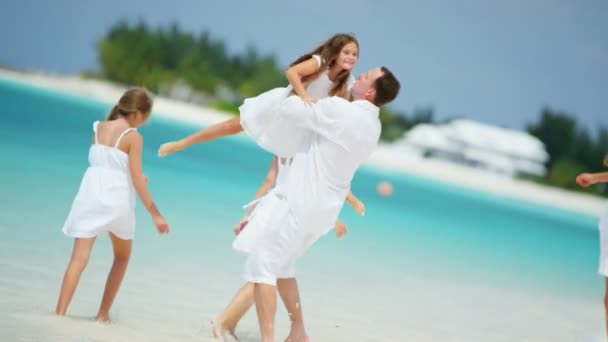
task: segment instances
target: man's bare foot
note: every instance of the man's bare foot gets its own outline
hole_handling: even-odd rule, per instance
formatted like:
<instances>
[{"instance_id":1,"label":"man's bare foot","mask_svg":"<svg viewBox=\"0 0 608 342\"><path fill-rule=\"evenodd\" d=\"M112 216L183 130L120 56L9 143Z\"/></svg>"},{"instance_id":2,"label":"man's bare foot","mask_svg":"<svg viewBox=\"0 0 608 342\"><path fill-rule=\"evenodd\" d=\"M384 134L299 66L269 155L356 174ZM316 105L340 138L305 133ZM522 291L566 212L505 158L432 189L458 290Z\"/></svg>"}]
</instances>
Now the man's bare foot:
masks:
<instances>
[{"instance_id":1,"label":"man's bare foot","mask_svg":"<svg viewBox=\"0 0 608 342\"><path fill-rule=\"evenodd\" d=\"M221 340L226 342L239 341L235 333L235 327L230 328L225 326L219 317L217 317L210 321L212 332L213 337Z\"/></svg>"},{"instance_id":2,"label":"man's bare foot","mask_svg":"<svg viewBox=\"0 0 608 342\"><path fill-rule=\"evenodd\" d=\"M285 342L309 342L309 338L303 329L302 331L290 331L290 332L289 336L285 339Z\"/></svg>"}]
</instances>

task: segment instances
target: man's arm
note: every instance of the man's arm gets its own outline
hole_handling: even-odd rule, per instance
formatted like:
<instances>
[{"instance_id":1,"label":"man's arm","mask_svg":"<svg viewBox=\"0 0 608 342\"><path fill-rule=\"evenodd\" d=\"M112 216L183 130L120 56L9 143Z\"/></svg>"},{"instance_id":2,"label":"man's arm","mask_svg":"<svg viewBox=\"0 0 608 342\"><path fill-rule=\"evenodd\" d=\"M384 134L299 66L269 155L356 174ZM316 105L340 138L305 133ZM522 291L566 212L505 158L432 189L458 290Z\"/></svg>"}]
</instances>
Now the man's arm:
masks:
<instances>
[{"instance_id":1,"label":"man's arm","mask_svg":"<svg viewBox=\"0 0 608 342\"><path fill-rule=\"evenodd\" d=\"M333 129L340 120L341 114L348 111L349 102L339 97L332 97L321 99L315 104L307 104L297 96L291 96L283 101L280 108L281 115L292 122L296 125L322 135L325 135Z\"/></svg>"}]
</instances>

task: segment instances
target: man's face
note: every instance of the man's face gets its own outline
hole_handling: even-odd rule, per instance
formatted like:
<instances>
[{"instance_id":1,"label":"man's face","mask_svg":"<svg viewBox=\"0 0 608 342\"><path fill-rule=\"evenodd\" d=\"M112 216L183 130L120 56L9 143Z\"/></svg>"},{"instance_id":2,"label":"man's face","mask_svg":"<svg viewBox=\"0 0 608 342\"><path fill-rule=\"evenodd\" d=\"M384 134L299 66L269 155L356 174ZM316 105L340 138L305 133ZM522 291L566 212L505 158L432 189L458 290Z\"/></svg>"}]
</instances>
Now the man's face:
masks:
<instances>
[{"instance_id":1,"label":"man's face","mask_svg":"<svg viewBox=\"0 0 608 342\"><path fill-rule=\"evenodd\" d=\"M352 94L355 99L366 99L372 101L375 96L375 88L373 87L376 80L383 75L382 69L378 67L373 69L372 69L365 73L361 74L355 82L352 89Z\"/></svg>"}]
</instances>

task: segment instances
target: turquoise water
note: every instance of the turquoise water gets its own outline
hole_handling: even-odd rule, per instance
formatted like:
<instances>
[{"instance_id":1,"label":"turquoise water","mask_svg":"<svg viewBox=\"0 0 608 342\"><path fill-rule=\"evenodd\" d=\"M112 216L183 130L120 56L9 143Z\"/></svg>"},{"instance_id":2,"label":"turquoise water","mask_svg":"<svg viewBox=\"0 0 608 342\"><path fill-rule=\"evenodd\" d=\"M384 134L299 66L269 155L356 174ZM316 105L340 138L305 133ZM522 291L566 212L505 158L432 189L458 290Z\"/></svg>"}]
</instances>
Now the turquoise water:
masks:
<instances>
[{"instance_id":1,"label":"turquoise water","mask_svg":"<svg viewBox=\"0 0 608 342\"><path fill-rule=\"evenodd\" d=\"M302 261L303 275L326 274L348 278L364 269L367 277L390 280L406 287L406 277L417 277L443 283L447 280L460 284L544 294L583 303L600 303L603 281L596 273L598 249L597 218L520 201L489 195L426 179L364 167L357 172L352 191L366 203L367 213L362 219L346 207L341 216L350 229L343 242L331 237L323 238ZM87 154L91 138L93 120L104 119L108 104L30 87L0 78L0 188L3 194L0 209L0 273L13 272L17 276L36 278L36 274L25 271L28 265L42 267L51 281L55 282L42 301L51 311L72 243L60 231L87 164ZM161 143L190 133L198 128L154 117L139 130L145 138L144 169L157 204L170 223L173 232L167 237L157 238L149 218L139 205L136 247L131 267L150 274L166 267L203 276L209 272L231 280L237 287L241 261L230 249L232 226L242 215L240 206L250 200L266 172L272 157L241 136L227 138L193 148L164 159L156 158L156 150ZM384 199L376 194L376 183L386 179L393 183L394 194ZM105 257L110 253L107 247L96 247L96 252Z\"/></svg>"}]
</instances>

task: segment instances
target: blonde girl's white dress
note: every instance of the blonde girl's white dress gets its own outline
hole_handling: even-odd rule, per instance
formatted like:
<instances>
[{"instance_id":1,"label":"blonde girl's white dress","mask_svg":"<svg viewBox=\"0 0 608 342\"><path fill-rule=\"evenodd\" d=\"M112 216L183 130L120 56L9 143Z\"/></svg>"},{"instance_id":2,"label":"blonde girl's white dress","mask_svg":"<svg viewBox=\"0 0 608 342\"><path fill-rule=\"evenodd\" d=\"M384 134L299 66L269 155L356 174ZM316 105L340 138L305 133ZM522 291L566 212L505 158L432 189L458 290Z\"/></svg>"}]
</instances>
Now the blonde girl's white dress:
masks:
<instances>
[{"instance_id":1,"label":"blonde girl's white dress","mask_svg":"<svg viewBox=\"0 0 608 342\"><path fill-rule=\"evenodd\" d=\"M262 148L280 157L290 157L304 150L309 144L309 131L296 126L288 120L282 118L281 113L277 110L281 102L291 94L292 90L291 86L272 89L255 97L246 99L243 104L239 107L241 124L245 133L251 138ZM333 83L329 78L327 70L307 86L307 93L314 98L321 99L329 96ZM321 58L317 55L312 56L321 67ZM355 81L352 76L348 83L349 91Z\"/></svg>"},{"instance_id":2,"label":"blonde girl's white dress","mask_svg":"<svg viewBox=\"0 0 608 342\"><path fill-rule=\"evenodd\" d=\"M130 174L128 154L118 149L119 143L126 134L137 129L129 127L121 134L113 146L99 144L97 137L97 127L100 122L96 121L93 125L95 143L89 149L89 166L84 175L78 192L74 200L70 211L62 229L67 236L74 238L92 238L104 233L111 232L121 239L130 240L134 238L135 230L135 212L136 194Z\"/></svg>"}]
</instances>

